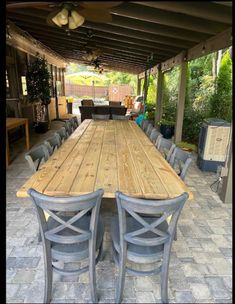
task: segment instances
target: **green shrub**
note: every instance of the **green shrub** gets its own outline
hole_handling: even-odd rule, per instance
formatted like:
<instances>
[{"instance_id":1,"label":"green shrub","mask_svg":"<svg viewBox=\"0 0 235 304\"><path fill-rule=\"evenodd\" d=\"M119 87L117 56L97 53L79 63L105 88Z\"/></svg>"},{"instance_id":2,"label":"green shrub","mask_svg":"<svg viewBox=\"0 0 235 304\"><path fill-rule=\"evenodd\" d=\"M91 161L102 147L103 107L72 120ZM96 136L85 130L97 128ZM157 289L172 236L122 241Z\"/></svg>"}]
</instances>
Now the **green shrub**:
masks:
<instances>
[{"instance_id":1,"label":"green shrub","mask_svg":"<svg viewBox=\"0 0 235 304\"><path fill-rule=\"evenodd\" d=\"M187 107L185 110L184 117L182 135L182 140L187 142L192 143L197 145L198 143L199 136L200 130L202 123L205 118L205 117L204 113L198 110L194 109L190 107Z\"/></svg>"},{"instance_id":2,"label":"green shrub","mask_svg":"<svg viewBox=\"0 0 235 304\"><path fill-rule=\"evenodd\" d=\"M211 117L222 119L229 121L231 121L232 117L232 62L228 51L226 51L223 56L222 58L220 67L217 79L216 78L215 92L211 98L210 102L211 106Z\"/></svg>"}]
</instances>

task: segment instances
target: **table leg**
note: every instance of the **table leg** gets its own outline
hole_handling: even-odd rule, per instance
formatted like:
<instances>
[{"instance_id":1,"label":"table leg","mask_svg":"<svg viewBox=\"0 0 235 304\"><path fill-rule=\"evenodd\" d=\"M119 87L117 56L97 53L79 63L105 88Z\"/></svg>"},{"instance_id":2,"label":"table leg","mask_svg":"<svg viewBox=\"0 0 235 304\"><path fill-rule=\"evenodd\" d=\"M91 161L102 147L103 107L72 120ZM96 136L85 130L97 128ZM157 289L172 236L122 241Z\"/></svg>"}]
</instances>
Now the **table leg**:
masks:
<instances>
[{"instance_id":1,"label":"table leg","mask_svg":"<svg viewBox=\"0 0 235 304\"><path fill-rule=\"evenodd\" d=\"M25 129L26 143L26 147L28 151L30 149L29 138L29 134L28 121L26 121L25 125Z\"/></svg>"},{"instance_id":2,"label":"table leg","mask_svg":"<svg viewBox=\"0 0 235 304\"><path fill-rule=\"evenodd\" d=\"M9 166L10 158L9 144L8 139L8 131L6 131L6 167L8 167Z\"/></svg>"}]
</instances>

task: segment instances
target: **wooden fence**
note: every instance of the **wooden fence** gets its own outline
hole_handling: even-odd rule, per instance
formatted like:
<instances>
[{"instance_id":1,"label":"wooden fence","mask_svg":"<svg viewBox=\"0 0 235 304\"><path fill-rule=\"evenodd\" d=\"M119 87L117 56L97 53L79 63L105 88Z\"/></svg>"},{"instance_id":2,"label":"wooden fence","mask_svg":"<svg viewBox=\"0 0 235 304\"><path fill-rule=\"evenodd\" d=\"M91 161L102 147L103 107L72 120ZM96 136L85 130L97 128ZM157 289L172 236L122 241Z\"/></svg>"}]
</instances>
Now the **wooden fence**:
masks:
<instances>
[{"instance_id":1,"label":"wooden fence","mask_svg":"<svg viewBox=\"0 0 235 304\"><path fill-rule=\"evenodd\" d=\"M116 85L102 86L98 86L78 85L69 83L65 83L65 95L68 96L72 96L80 98L89 97L93 99L100 98L104 98L108 100L115 101L123 101L126 95L131 95L133 90L131 86L127 85Z\"/></svg>"}]
</instances>

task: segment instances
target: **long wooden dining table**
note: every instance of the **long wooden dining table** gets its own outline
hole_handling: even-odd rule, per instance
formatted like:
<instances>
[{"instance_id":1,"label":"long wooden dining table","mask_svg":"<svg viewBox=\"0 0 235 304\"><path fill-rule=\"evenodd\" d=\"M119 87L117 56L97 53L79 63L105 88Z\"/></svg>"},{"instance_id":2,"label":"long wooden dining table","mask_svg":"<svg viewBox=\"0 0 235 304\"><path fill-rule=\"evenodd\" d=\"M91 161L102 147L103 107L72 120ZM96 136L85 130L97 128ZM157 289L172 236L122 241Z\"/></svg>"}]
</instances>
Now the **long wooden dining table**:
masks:
<instances>
[{"instance_id":1,"label":"long wooden dining table","mask_svg":"<svg viewBox=\"0 0 235 304\"><path fill-rule=\"evenodd\" d=\"M127 121L115 120L101 121L89 119L85 120L51 157L41 167L17 192L17 197L28 197L27 191L30 187L42 193L52 196L75 196L90 193L100 188L104 188L104 198L114 198L117 190L121 191L127 195L149 199L165 199L175 197L187 191L191 200L193 197L192 193L137 124L135 121Z\"/></svg>"}]
</instances>

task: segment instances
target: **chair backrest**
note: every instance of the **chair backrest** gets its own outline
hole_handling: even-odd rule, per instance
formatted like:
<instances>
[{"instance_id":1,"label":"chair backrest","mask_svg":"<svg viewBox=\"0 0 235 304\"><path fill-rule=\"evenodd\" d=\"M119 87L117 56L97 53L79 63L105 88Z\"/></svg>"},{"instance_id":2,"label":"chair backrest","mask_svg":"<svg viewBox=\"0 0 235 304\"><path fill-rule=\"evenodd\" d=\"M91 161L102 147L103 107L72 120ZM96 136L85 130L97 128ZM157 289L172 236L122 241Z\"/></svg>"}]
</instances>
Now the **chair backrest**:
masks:
<instances>
[{"instance_id":1,"label":"chair backrest","mask_svg":"<svg viewBox=\"0 0 235 304\"><path fill-rule=\"evenodd\" d=\"M109 120L110 116L109 114L105 115L97 114L92 114L92 119L97 120Z\"/></svg>"},{"instance_id":2,"label":"chair backrest","mask_svg":"<svg viewBox=\"0 0 235 304\"><path fill-rule=\"evenodd\" d=\"M150 135L150 140L157 146L159 140L163 135L155 128L153 128Z\"/></svg>"},{"instance_id":3,"label":"chair backrest","mask_svg":"<svg viewBox=\"0 0 235 304\"><path fill-rule=\"evenodd\" d=\"M116 102L118 101L109 101L109 106L121 106L121 101Z\"/></svg>"},{"instance_id":4,"label":"chair backrest","mask_svg":"<svg viewBox=\"0 0 235 304\"><path fill-rule=\"evenodd\" d=\"M32 171L35 172L39 169L40 163L41 165L42 160L47 161L49 158L49 153L47 147L43 144L42 144L37 147L33 149L25 154L25 158L27 161Z\"/></svg>"},{"instance_id":5,"label":"chair backrest","mask_svg":"<svg viewBox=\"0 0 235 304\"><path fill-rule=\"evenodd\" d=\"M73 118L72 116L73 123L74 121L75 128L77 128L79 124L78 120L76 116L74 116Z\"/></svg>"},{"instance_id":6,"label":"chair backrest","mask_svg":"<svg viewBox=\"0 0 235 304\"><path fill-rule=\"evenodd\" d=\"M85 120L86 119L92 119L92 113L95 113L95 107L93 106L80 106L79 108L81 115L81 121Z\"/></svg>"},{"instance_id":7,"label":"chair backrest","mask_svg":"<svg viewBox=\"0 0 235 304\"><path fill-rule=\"evenodd\" d=\"M166 254L167 257L171 247L172 246L168 246L172 243L174 236L177 222L179 218L182 209L188 197L188 193L185 192L179 196L175 198L163 200L152 200L140 199L128 196L120 192L116 192L116 197L118 209L120 233L120 247L124 249L124 245L130 243L136 245L148 247L150 246L167 245L162 248L162 254ZM138 223L137 227L133 227L127 232L127 217L130 216L135 219ZM161 230L161 224L168 219L169 221L167 230ZM159 217L155 217L157 213Z\"/></svg>"},{"instance_id":8,"label":"chair backrest","mask_svg":"<svg viewBox=\"0 0 235 304\"><path fill-rule=\"evenodd\" d=\"M73 131L72 130L71 122L68 120L67 121L66 119L65 124L64 126L69 137L71 135Z\"/></svg>"},{"instance_id":9,"label":"chair backrest","mask_svg":"<svg viewBox=\"0 0 235 304\"><path fill-rule=\"evenodd\" d=\"M117 115L113 114L112 117L113 120L129 120L131 116L129 115Z\"/></svg>"},{"instance_id":10,"label":"chair backrest","mask_svg":"<svg viewBox=\"0 0 235 304\"><path fill-rule=\"evenodd\" d=\"M51 156L54 151L56 147L58 149L61 145L61 139L59 134L55 132L54 135L48 138L44 141L44 145L48 147L49 154L50 154Z\"/></svg>"},{"instance_id":11,"label":"chair backrest","mask_svg":"<svg viewBox=\"0 0 235 304\"><path fill-rule=\"evenodd\" d=\"M170 165L174 168L175 168L177 163L178 167L177 169L179 170L178 175L182 178L180 179L184 180L190 164L191 164L192 160L192 158L190 154L177 147L176 147L173 152L170 159Z\"/></svg>"},{"instance_id":12,"label":"chair backrest","mask_svg":"<svg viewBox=\"0 0 235 304\"><path fill-rule=\"evenodd\" d=\"M110 113L110 107L108 106L95 106L95 110L94 114L105 115L111 114Z\"/></svg>"},{"instance_id":13,"label":"chair backrest","mask_svg":"<svg viewBox=\"0 0 235 304\"><path fill-rule=\"evenodd\" d=\"M152 124L150 123L147 128L146 133L147 136L150 137L151 132L153 129L154 128Z\"/></svg>"},{"instance_id":14,"label":"chair backrest","mask_svg":"<svg viewBox=\"0 0 235 304\"><path fill-rule=\"evenodd\" d=\"M56 130L56 133L59 134L61 141L61 142L68 138L68 135L66 131L65 127L61 127L60 129Z\"/></svg>"},{"instance_id":15,"label":"chair backrest","mask_svg":"<svg viewBox=\"0 0 235 304\"><path fill-rule=\"evenodd\" d=\"M81 100L82 107L83 106L94 106L94 103L92 99L85 99Z\"/></svg>"},{"instance_id":16,"label":"chair backrest","mask_svg":"<svg viewBox=\"0 0 235 304\"><path fill-rule=\"evenodd\" d=\"M91 193L77 197L55 197L42 194L31 188L27 191L36 208L43 243L53 242L60 244L73 244L90 240L93 242L95 241L101 200L104 192L102 188L92 193ZM79 227L74 225L79 221L81 221L83 216L86 216L89 211L91 212L89 229L81 228L77 228ZM48 227L44 211L58 224L52 229ZM62 233L66 229L66 235Z\"/></svg>"},{"instance_id":17,"label":"chair backrest","mask_svg":"<svg viewBox=\"0 0 235 304\"><path fill-rule=\"evenodd\" d=\"M170 158L174 150L176 145L172 142L169 140L162 137L161 137L158 142L157 146L156 146L159 151L164 155L165 158L169 163L170 159Z\"/></svg>"},{"instance_id":18,"label":"chair backrest","mask_svg":"<svg viewBox=\"0 0 235 304\"><path fill-rule=\"evenodd\" d=\"M143 128L143 130L145 133L147 129L149 124L150 124L149 120L144 120L142 130Z\"/></svg>"},{"instance_id":19,"label":"chair backrest","mask_svg":"<svg viewBox=\"0 0 235 304\"><path fill-rule=\"evenodd\" d=\"M115 106L113 107L114 106L110 107L110 114L113 115L123 115L123 117L126 113L127 109L125 106Z\"/></svg>"}]
</instances>

